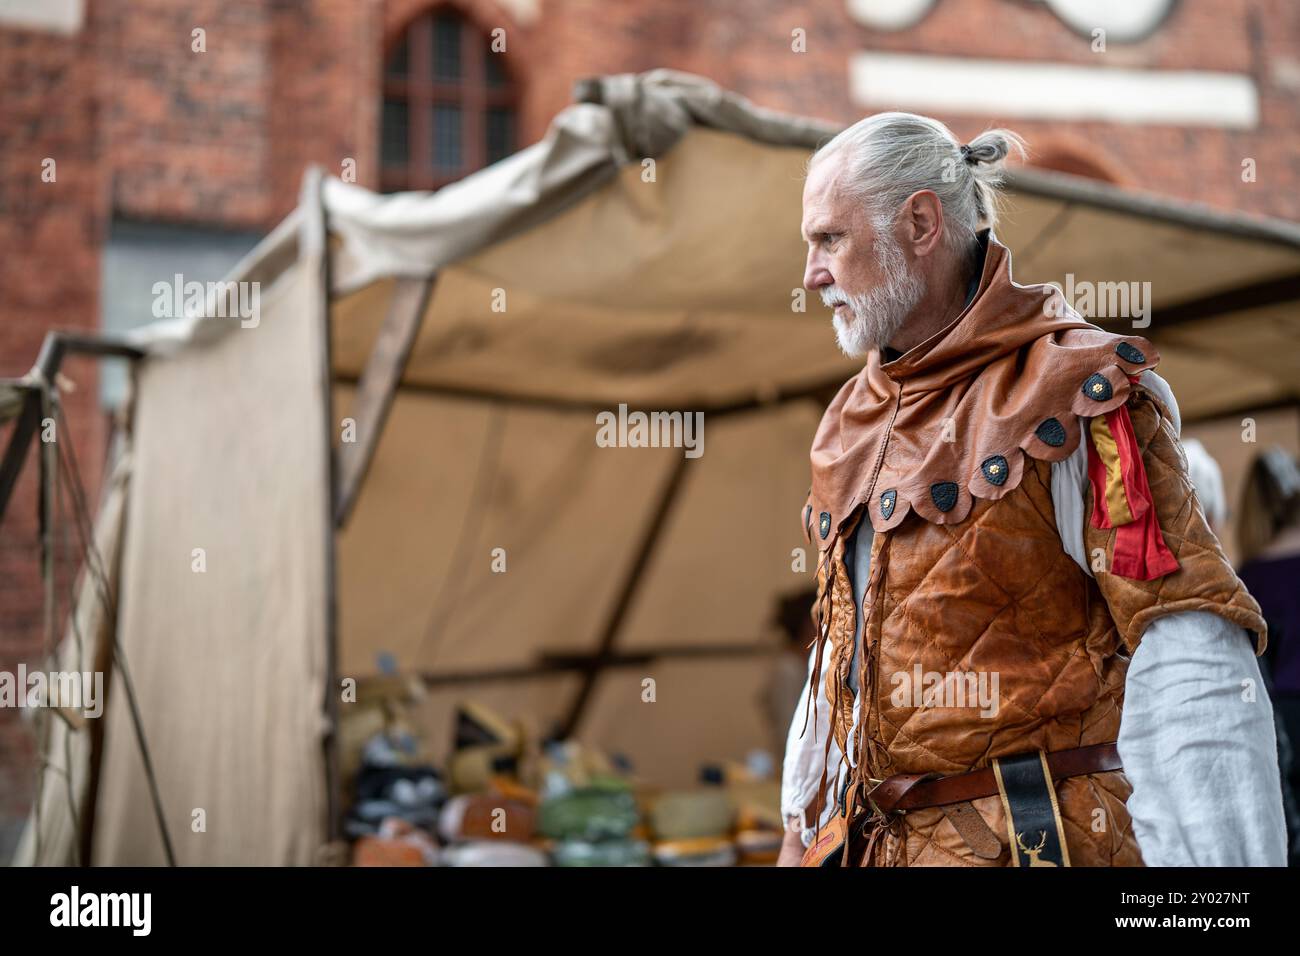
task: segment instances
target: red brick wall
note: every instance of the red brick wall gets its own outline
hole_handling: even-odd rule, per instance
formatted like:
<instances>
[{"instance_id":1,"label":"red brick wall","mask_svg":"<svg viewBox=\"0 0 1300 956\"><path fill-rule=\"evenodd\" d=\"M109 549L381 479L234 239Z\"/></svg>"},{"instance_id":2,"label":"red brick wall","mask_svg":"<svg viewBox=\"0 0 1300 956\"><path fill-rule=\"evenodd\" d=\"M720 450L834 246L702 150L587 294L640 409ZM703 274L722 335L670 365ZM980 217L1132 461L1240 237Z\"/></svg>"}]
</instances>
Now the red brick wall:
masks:
<instances>
[{"instance_id":1,"label":"red brick wall","mask_svg":"<svg viewBox=\"0 0 1300 956\"><path fill-rule=\"evenodd\" d=\"M370 172L377 164L379 50L382 6L373 0L274 2L267 0L131 0L100 0L103 27L96 44L99 61L98 83L103 103L100 139L112 184L111 206L117 215L146 220L194 223L232 229L269 229L294 207L304 167L314 162L339 175L343 158L355 158L361 171ZM205 30L206 51L192 50L194 29Z\"/></svg>"},{"instance_id":2,"label":"red brick wall","mask_svg":"<svg viewBox=\"0 0 1300 956\"><path fill-rule=\"evenodd\" d=\"M1056 62L1141 69L1226 71L1251 75L1260 93L1261 124L1252 130L1033 121L1007 117L940 116L966 138L989 125L1008 125L1029 138L1033 155L1055 166L1067 155L1088 161L1114 180L1130 186L1246 212L1300 219L1300 6L1286 0L1226 0L1213 4L1181 3L1150 37L1135 44L1109 43L1105 53L1092 53L1091 39L1074 32L1045 7L1000 0L942 0L916 27L895 33L868 30L854 22L841 2L791 3L784 0L746 0L742 17L735 4L705 0L660 0L654 3L611 3L600 0L545 0L535 26L511 26L511 17L489 2L465 3L481 23L507 25L511 53L527 75L523 125L529 139L541 136L551 116L568 103L574 79L597 73L638 71L663 66L702 74L766 106L848 123L865 114L851 99L847 79L852 54L870 50ZM394 0L385 6L387 31L427 5L419 0ZM1257 161L1257 182L1242 183L1240 165L1246 157ZM807 53L791 51L791 30L806 30Z\"/></svg>"},{"instance_id":3,"label":"red brick wall","mask_svg":"<svg viewBox=\"0 0 1300 956\"><path fill-rule=\"evenodd\" d=\"M1065 27L1046 7L1015 4L1000 0L941 1L932 14L914 29L900 34L883 34L852 27L848 32L860 48L978 57L1033 60L1136 69L1201 70L1247 74L1253 78L1260 94L1261 124L1250 130L1088 123L1034 122L1008 117L941 117L960 134L972 136L986 125L1007 125L1026 135L1037 156L1050 152L1057 143L1094 157L1126 185L1235 210L1300 219L1300 87L1278 77L1300 67L1300 6L1285 0L1222 0L1213 4L1180 2L1152 36L1134 45L1108 43L1105 53L1092 53L1090 40ZM1242 160L1256 159L1258 181L1242 183ZM987 24L990 28L972 33L972 24Z\"/></svg>"},{"instance_id":4,"label":"red brick wall","mask_svg":"<svg viewBox=\"0 0 1300 956\"><path fill-rule=\"evenodd\" d=\"M344 159L355 159L359 183L373 187L378 183L379 85L381 72L382 4L373 1L340 3L335 0L308 0L304 2L278 4L273 20L270 174L271 184L269 219L275 223L295 206L303 171L311 163L320 164L329 174L340 176Z\"/></svg>"},{"instance_id":5,"label":"red brick wall","mask_svg":"<svg viewBox=\"0 0 1300 956\"><path fill-rule=\"evenodd\" d=\"M97 42L103 155L111 181L111 208L121 216L158 221L204 222L233 227L260 227L269 220L272 188L270 143L267 134L271 115L273 27L267 3L201 0L180 4L163 0L135 0L131 3L102 2ZM193 51L192 30L205 30L206 52Z\"/></svg>"},{"instance_id":6,"label":"red brick wall","mask_svg":"<svg viewBox=\"0 0 1300 956\"><path fill-rule=\"evenodd\" d=\"M606 0L536 0L540 15L533 23L515 17L516 2L465 0L457 4L483 29L506 28L511 64L524 79L521 130L524 143L541 137L552 115L568 103L574 80L595 73L636 71L664 66L700 73L765 105L848 123L865 112L851 100L847 80L850 58L860 50L882 50L1168 70L1199 69L1251 74L1261 94L1262 123L1254 130L1031 121L1008 117L940 116L966 137L994 122L1011 126L1028 136L1035 155L1048 160L1063 151L1085 157L1125 184L1240 210L1300 218L1300 153L1292 147L1300 122L1300 6L1283 0L1224 0L1215 4L1181 3L1152 36L1132 46L1113 42L1101 55L1044 7L1001 0L942 0L916 27L896 33L869 30L850 20L844 3L746 0L742 17L735 3L704 0L611 3ZM135 0L128 15L121 0L99 0L104 25L96 44L101 63L102 135L116 212L135 217L267 228L292 207L303 167L314 161L337 173L344 158L355 159L362 184L377 183L378 87L383 50L413 16L435 5L428 0L191 1ZM1258 162L1259 182L1241 183L1241 161L1248 156ZM797 27L807 30L808 52L790 51L790 32ZM190 30L207 30L207 53L191 52Z\"/></svg>"},{"instance_id":7,"label":"red brick wall","mask_svg":"<svg viewBox=\"0 0 1300 956\"><path fill-rule=\"evenodd\" d=\"M71 39L0 30L0 220L0 377L18 377L32 368L47 328L90 329L97 325L99 248L104 234L100 210L105 182L95 149L94 64L85 35ZM42 599L36 507L37 447L33 448L0 530L0 670L13 671L20 661L34 661L42 644ZM34 770L30 730L19 721L19 711L0 708L0 845L5 841L5 823L25 816ZM66 413L84 476L92 490L97 486L104 431L98 411L96 368L83 361L68 364L64 371L77 390L65 396ZM55 160L55 182L42 182L42 163L47 158ZM0 428L0 444L6 446L11 425Z\"/></svg>"},{"instance_id":8,"label":"red brick wall","mask_svg":"<svg viewBox=\"0 0 1300 956\"><path fill-rule=\"evenodd\" d=\"M623 4L574 0L547 4L535 37L525 36L524 52L546 63L546 70L530 77L530 115L539 122L567 103L572 80L587 73L636 71L662 65L705 75L765 106L849 123L866 112L850 98L847 77L852 54L868 50L1046 61L1126 68L1225 71L1251 75L1260 93L1261 124L1252 130L1030 121L1010 117L939 116L965 138L990 125L1007 125L1028 137L1034 155L1047 158L1063 150L1087 158L1125 185L1247 212L1300 219L1300 6L1287 0L1224 0L1214 4L1180 3L1149 39L1130 45L1110 42L1105 53L1092 53L1089 39L1071 30L1045 7L1000 0L941 0L917 26L897 33L868 30L852 20L842 2L790 3L783 0L747 0L741 17L733 4L692 0ZM1241 182L1242 159L1256 159L1258 182ZM791 52L791 30L806 30L807 53Z\"/></svg>"}]
</instances>

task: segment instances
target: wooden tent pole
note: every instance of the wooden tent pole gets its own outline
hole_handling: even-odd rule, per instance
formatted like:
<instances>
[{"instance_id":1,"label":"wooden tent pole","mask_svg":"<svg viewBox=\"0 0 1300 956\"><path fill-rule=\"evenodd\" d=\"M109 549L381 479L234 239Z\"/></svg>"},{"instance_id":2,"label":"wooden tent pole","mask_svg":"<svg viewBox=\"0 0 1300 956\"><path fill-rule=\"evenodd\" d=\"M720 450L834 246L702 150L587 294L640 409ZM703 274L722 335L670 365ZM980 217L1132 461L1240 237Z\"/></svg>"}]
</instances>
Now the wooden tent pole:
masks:
<instances>
[{"instance_id":1,"label":"wooden tent pole","mask_svg":"<svg viewBox=\"0 0 1300 956\"><path fill-rule=\"evenodd\" d=\"M851 370L837 373L833 377L762 396L755 395L716 405L685 405L628 403L628 411L693 413L700 410L713 419L777 407L786 404L809 399L827 403L855 373ZM495 392L485 388L433 384L407 380L398 383L398 392L466 400L503 403L513 408L534 408L564 411L599 412L609 410L613 402L602 399L569 398ZM337 383L359 385L361 380L356 375L336 375Z\"/></svg>"},{"instance_id":2,"label":"wooden tent pole","mask_svg":"<svg viewBox=\"0 0 1300 956\"><path fill-rule=\"evenodd\" d=\"M112 566L115 572L108 584L112 598L111 614L107 608L96 638L93 668L95 672L104 674L101 712L106 715L113 692L113 671L114 651L119 639L116 609L120 603L119 599L124 549L130 514L128 493L122 502L118 534ZM105 720L88 721L89 747L86 783L83 802L80 811L80 831L79 836L81 866L92 866L96 814L103 759ZM133 425L134 403L133 396L122 426L127 436L128 448Z\"/></svg>"},{"instance_id":3,"label":"wooden tent pole","mask_svg":"<svg viewBox=\"0 0 1300 956\"><path fill-rule=\"evenodd\" d=\"M1293 302L1300 298L1300 272L1247 285L1185 301L1154 310L1153 321L1163 332L1171 326L1204 319L1214 318L1225 314Z\"/></svg>"},{"instance_id":4,"label":"wooden tent pole","mask_svg":"<svg viewBox=\"0 0 1300 956\"><path fill-rule=\"evenodd\" d=\"M64 357L68 352L93 356L138 359L144 356L142 351L120 340L107 336L52 331L47 333L34 368L46 382L52 382L59 371ZM0 522L2 522L13 490L26 458L28 448L40 422L41 389L33 382L26 386L27 390L0 467Z\"/></svg>"},{"instance_id":5,"label":"wooden tent pole","mask_svg":"<svg viewBox=\"0 0 1300 956\"><path fill-rule=\"evenodd\" d=\"M337 527L342 527L349 517L373 460L395 395L424 316L437 277L425 278L398 278L395 283L389 309L357 386L352 413L357 441L340 444L338 450L338 496L335 503L334 520Z\"/></svg>"},{"instance_id":6,"label":"wooden tent pole","mask_svg":"<svg viewBox=\"0 0 1300 956\"><path fill-rule=\"evenodd\" d=\"M303 212L299 245L299 258L316 284L317 293L310 304L316 314L311 317L318 334L317 379L323 410L322 421L324 445L323 467L326 491L323 516L325 579L324 634L326 664L323 709L327 729L322 742L326 793L326 832L328 841L342 837L339 722L340 689L338 667L336 540L334 516L338 490L338 464L334 450L335 419L334 415L330 305L332 292L327 220L322 192L324 176L320 167L313 165L304 172L299 205Z\"/></svg>"},{"instance_id":7,"label":"wooden tent pole","mask_svg":"<svg viewBox=\"0 0 1300 956\"><path fill-rule=\"evenodd\" d=\"M560 734L566 738L573 735L592 694L600 669L600 662L610 657L614 642L632 601L644 577L645 570L665 527L667 517L680 491L686 471L687 459L683 454L674 463L666 486L661 496L635 558L624 579L620 593L603 630L599 645L592 657L592 662L585 670L580 688L560 726Z\"/></svg>"},{"instance_id":8,"label":"wooden tent pole","mask_svg":"<svg viewBox=\"0 0 1300 956\"><path fill-rule=\"evenodd\" d=\"M749 658L779 655L782 649L773 643L750 642L741 644L724 644L638 647L635 651L608 654L603 657L595 654L543 653L535 663L491 669L442 673L422 672L418 676L425 687L434 688L468 684L536 679L540 675L564 674L599 669L641 667L658 660L690 660L716 658Z\"/></svg>"}]
</instances>

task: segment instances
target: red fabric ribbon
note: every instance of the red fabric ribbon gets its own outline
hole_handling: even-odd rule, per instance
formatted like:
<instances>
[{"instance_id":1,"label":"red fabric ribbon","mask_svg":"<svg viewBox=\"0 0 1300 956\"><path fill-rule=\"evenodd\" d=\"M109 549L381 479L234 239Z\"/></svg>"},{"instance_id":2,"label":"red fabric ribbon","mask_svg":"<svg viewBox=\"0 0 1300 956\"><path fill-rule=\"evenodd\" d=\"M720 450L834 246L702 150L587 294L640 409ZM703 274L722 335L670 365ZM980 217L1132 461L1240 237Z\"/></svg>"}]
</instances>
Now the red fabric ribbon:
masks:
<instances>
[{"instance_id":1,"label":"red fabric ribbon","mask_svg":"<svg viewBox=\"0 0 1300 956\"><path fill-rule=\"evenodd\" d=\"M1094 502L1092 525L1099 529L1116 528L1110 572L1133 580L1153 580L1178 570L1180 564L1164 542L1141 454L1127 408L1123 406L1104 415L1105 423L1117 445L1123 489L1133 520L1123 525L1113 526L1107 503L1107 468L1090 434L1088 438L1088 475Z\"/></svg>"}]
</instances>

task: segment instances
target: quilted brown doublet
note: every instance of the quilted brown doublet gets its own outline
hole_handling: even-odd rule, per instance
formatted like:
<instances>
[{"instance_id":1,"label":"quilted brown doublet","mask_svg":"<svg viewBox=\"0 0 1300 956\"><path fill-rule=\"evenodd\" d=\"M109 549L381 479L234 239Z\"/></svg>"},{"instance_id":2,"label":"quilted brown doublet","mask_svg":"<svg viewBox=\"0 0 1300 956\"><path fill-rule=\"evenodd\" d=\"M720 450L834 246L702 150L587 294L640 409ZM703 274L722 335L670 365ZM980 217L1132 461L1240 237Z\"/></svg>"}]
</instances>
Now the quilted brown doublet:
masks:
<instances>
[{"instance_id":1,"label":"quilted brown doublet","mask_svg":"<svg viewBox=\"0 0 1300 956\"><path fill-rule=\"evenodd\" d=\"M1210 610L1264 637L1258 607L1241 585L1209 529L1186 475L1186 465L1172 428L1148 390L1136 386L1127 400L1166 541L1181 568L1157 582L1137 582L1100 572L1093 579L1062 549L1050 487L1051 463L1026 456L1023 476L1014 491L995 501L975 499L968 518L956 524L937 524L914 512L893 529L877 532L873 543L858 678L865 692L865 736L853 744L871 779L898 773L960 773L988 766L991 758L1041 749L1048 752L1114 741L1119 731L1128 659L1152 619L1175 611ZM1077 866L1142 865L1125 804L1131 787L1119 771L1065 779L1056 785L1071 862ZM1003 847L996 860L978 857L940 807L907 812L874 848L874 865L1010 865L1003 808L997 796L972 802ZM833 653L824 681L836 739L844 749L852 715L851 693L845 686L853 650L856 611L843 562L844 540L861 519L861 510L828 545L819 577ZM997 675L995 708L939 706L898 690L905 678L927 673L984 675L989 688ZM1087 525L1086 548L1109 552L1114 534Z\"/></svg>"}]
</instances>

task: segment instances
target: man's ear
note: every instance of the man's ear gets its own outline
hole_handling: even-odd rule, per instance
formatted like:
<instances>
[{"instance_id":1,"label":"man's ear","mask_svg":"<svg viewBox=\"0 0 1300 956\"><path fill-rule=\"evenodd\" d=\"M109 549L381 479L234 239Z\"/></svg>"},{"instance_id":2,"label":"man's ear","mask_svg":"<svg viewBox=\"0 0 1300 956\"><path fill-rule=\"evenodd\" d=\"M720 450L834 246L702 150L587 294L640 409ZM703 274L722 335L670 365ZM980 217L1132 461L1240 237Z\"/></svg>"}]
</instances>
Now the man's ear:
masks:
<instances>
[{"instance_id":1,"label":"man's ear","mask_svg":"<svg viewBox=\"0 0 1300 956\"><path fill-rule=\"evenodd\" d=\"M931 190L920 190L909 197L905 205L902 220L902 243L918 258L933 254L941 245L945 225L942 204L936 193Z\"/></svg>"}]
</instances>

